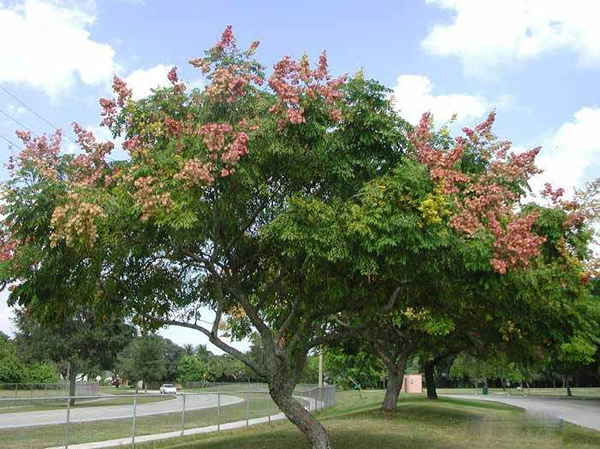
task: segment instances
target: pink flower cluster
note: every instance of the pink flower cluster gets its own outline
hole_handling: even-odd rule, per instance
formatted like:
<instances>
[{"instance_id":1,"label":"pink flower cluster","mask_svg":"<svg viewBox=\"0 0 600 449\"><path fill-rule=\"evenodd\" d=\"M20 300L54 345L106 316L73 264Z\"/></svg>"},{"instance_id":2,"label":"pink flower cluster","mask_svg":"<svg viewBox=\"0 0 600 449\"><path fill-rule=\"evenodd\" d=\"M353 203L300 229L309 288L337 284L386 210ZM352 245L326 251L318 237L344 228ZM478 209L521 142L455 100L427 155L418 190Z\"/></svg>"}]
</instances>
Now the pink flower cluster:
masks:
<instances>
[{"instance_id":1,"label":"pink flower cluster","mask_svg":"<svg viewBox=\"0 0 600 449\"><path fill-rule=\"evenodd\" d=\"M285 56L282 60L275 64L273 73L267 82L278 98L278 102L271 108L271 112L282 115L279 126L284 126L287 122L296 124L305 122L303 101L315 101L322 100L332 120L337 122L343 119L339 104L343 96L342 86L346 79L345 75L332 80L329 74L326 54L324 52L319 59L319 63L316 69L312 70L307 57L303 56L299 62L292 60L289 56Z\"/></svg>"},{"instance_id":2,"label":"pink flower cluster","mask_svg":"<svg viewBox=\"0 0 600 449\"><path fill-rule=\"evenodd\" d=\"M73 171L71 180L77 185L82 186L93 186L103 179L105 174L107 173L108 165L106 161L106 156L111 153L114 147L113 143L109 141L105 142L97 142L92 132L88 130L84 130L79 124L73 123L74 132L77 137L77 141L84 153L74 157L71 164L77 169Z\"/></svg>"},{"instance_id":3,"label":"pink flower cluster","mask_svg":"<svg viewBox=\"0 0 600 449\"><path fill-rule=\"evenodd\" d=\"M217 68L211 76L211 83L206 87L205 92L206 96L212 99L219 99L223 98L229 104L245 94L245 88L253 78L242 67L238 66L237 67Z\"/></svg>"},{"instance_id":4,"label":"pink flower cluster","mask_svg":"<svg viewBox=\"0 0 600 449\"><path fill-rule=\"evenodd\" d=\"M478 125L473 129L463 128L466 138L456 137L454 146L450 149L438 148L433 141L431 114L426 112L410 137L417 159L426 166L432 179L443 186L445 194L452 195L455 211L448 221L451 227L461 233L472 236L481 230L488 230L494 237L494 256L490 262L494 270L503 273L509 268L527 266L538 253L545 239L533 233L532 228L538 214L531 214L523 216L516 213L513 208L518 198L518 193L508 187L508 183L525 183L535 174L540 172L533 164L539 148L519 154L507 153L511 146L509 141L497 141L491 130L496 115L492 112L484 122ZM477 152L478 157L488 162L488 170L482 174L468 174L461 172L457 163L468 148Z\"/></svg>"},{"instance_id":5,"label":"pink flower cluster","mask_svg":"<svg viewBox=\"0 0 600 449\"><path fill-rule=\"evenodd\" d=\"M458 192L458 185L469 181L470 177L454 168L455 164L461 157L466 149L466 141L462 138L457 138L455 147L448 151L440 150L435 148L431 140L432 135L431 131L433 120L431 113L424 113L419 124L411 135L410 139L415 149L418 160L428 168L432 179L443 183L444 192L448 194Z\"/></svg>"},{"instance_id":6,"label":"pink flower cluster","mask_svg":"<svg viewBox=\"0 0 600 449\"><path fill-rule=\"evenodd\" d=\"M525 267L529 266L531 260L536 257L539 252L541 245L546 241L546 237L538 236L532 232L532 228L535 221L538 217L538 213L532 213L522 217L513 217L504 228L491 213L490 215L489 227L495 237L494 246L494 257L490 262L496 271L504 274L509 267Z\"/></svg>"},{"instance_id":7,"label":"pink flower cluster","mask_svg":"<svg viewBox=\"0 0 600 449\"><path fill-rule=\"evenodd\" d=\"M138 177L134 182L136 190L134 194L134 199L142 211L141 218L143 220L148 220L151 216L156 214L160 209L165 210L170 208L173 203L171 198L169 192L164 192L164 184L159 182L152 176Z\"/></svg>"},{"instance_id":8,"label":"pink flower cluster","mask_svg":"<svg viewBox=\"0 0 600 449\"><path fill-rule=\"evenodd\" d=\"M53 180L57 179L56 167L59 161L60 148L62 137L62 131L58 128L49 140L45 135L38 137L32 137L30 132L22 131L16 131L16 134L23 144L24 148L17 157L19 164L32 166L39 171L40 175L48 179Z\"/></svg>"},{"instance_id":9,"label":"pink flower cluster","mask_svg":"<svg viewBox=\"0 0 600 449\"><path fill-rule=\"evenodd\" d=\"M50 237L51 246L56 246L59 242L64 240L67 246L72 246L78 242L82 243L87 246L91 246L98 238L96 221L106 216L102 208L85 200L80 193L70 193L68 196L68 201L63 205L56 207L51 218L51 223L54 229Z\"/></svg>"},{"instance_id":10,"label":"pink flower cluster","mask_svg":"<svg viewBox=\"0 0 600 449\"><path fill-rule=\"evenodd\" d=\"M212 172L213 170L213 164L209 162L205 163L196 158L195 159L187 160L180 172L175 175L174 178L182 181L189 185L195 186L204 185L211 185L215 179Z\"/></svg>"},{"instance_id":11,"label":"pink flower cluster","mask_svg":"<svg viewBox=\"0 0 600 449\"><path fill-rule=\"evenodd\" d=\"M248 136L244 131L236 133L231 125L222 123L211 123L202 126L199 131L210 154L211 159L215 160L220 159L223 166L221 170L221 176L226 176L233 172L240 158L248 153L247 145L248 143Z\"/></svg>"},{"instance_id":12,"label":"pink flower cluster","mask_svg":"<svg viewBox=\"0 0 600 449\"><path fill-rule=\"evenodd\" d=\"M126 83L122 79L115 75L113 81L113 90L117 95L117 103L120 108L124 107L126 103L132 96L132 91L128 88Z\"/></svg>"},{"instance_id":13,"label":"pink flower cluster","mask_svg":"<svg viewBox=\"0 0 600 449\"><path fill-rule=\"evenodd\" d=\"M110 100L102 98L99 102L102 109L101 111L101 115L103 118L99 126L105 126L110 127L115 123L117 114L117 105L115 100Z\"/></svg>"},{"instance_id":14,"label":"pink flower cluster","mask_svg":"<svg viewBox=\"0 0 600 449\"><path fill-rule=\"evenodd\" d=\"M208 149L209 163L197 158L191 159L186 161L178 174L173 177L193 186L204 185L211 185L217 176L225 177L234 172L240 158L248 153L248 135L243 131L236 132L231 124L223 123L210 123L202 126L197 132ZM240 128L245 129L247 124L244 120L240 124Z\"/></svg>"},{"instance_id":15,"label":"pink flower cluster","mask_svg":"<svg viewBox=\"0 0 600 449\"><path fill-rule=\"evenodd\" d=\"M551 184L549 183L545 183L544 188L541 193L542 197L545 198L550 198L553 204L558 204L559 200L559 198L563 196L564 192L564 188L559 188L555 190L553 189Z\"/></svg>"},{"instance_id":16,"label":"pink flower cluster","mask_svg":"<svg viewBox=\"0 0 600 449\"><path fill-rule=\"evenodd\" d=\"M235 45L235 42L231 25L228 25L223 32L220 41L214 46L222 51L226 50L230 47Z\"/></svg>"}]
</instances>

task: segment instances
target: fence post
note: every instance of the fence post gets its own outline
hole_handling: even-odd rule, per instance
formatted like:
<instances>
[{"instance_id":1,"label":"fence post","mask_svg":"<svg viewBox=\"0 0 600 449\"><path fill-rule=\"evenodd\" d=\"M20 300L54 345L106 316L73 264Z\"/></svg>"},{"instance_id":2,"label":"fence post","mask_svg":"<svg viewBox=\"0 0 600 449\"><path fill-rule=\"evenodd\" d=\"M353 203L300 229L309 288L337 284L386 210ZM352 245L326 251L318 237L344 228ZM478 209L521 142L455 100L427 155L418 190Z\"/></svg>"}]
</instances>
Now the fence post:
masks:
<instances>
[{"instance_id":1,"label":"fence post","mask_svg":"<svg viewBox=\"0 0 600 449\"><path fill-rule=\"evenodd\" d=\"M220 415L221 403L220 392L218 392L217 395L218 402L217 413L217 431L220 431Z\"/></svg>"},{"instance_id":2,"label":"fence post","mask_svg":"<svg viewBox=\"0 0 600 449\"><path fill-rule=\"evenodd\" d=\"M33 404L33 384L31 384L30 394L31 404Z\"/></svg>"},{"instance_id":3,"label":"fence post","mask_svg":"<svg viewBox=\"0 0 600 449\"><path fill-rule=\"evenodd\" d=\"M14 406L16 406L17 402L18 388L18 384L15 384L15 389L14 402Z\"/></svg>"},{"instance_id":4,"label":"fence post","mask_svg":"<svg viewBox=\"0 0 600 449\"><path fill-rule=\"evenodd\" d=\"M135 439L136 419L137 398L137 393L135 396L134 394L133 409L133 415L131 433L131 446L134 447L135 445Z\"/></svg>"},{"instance_id":5,"label":"fence post","mask_svg":"<svg viewBox=\"0 0 600 449\"><path fill-rule=\"evenodd\" d=\"M268 417L268 422L271 423L271 405L270 407L271 398L269 393L267 393L267 399Z\"/></svg>"},{"instance_id":6,"label":"fence post","mask_svg":"<svg viewBox=\"0 0 600 449\"><path fill-rule=\"evenodd\" d=\"M246 426L249 426L249 420L250 402L250 395L249 390L246 394L247 403L246 412Z\"/></svg>"},{"instance_id":7,"label":"fence post","mask_svg":"<svg viewBox=\"0 0 600 449\"><path fill-rule=\"evenodd\" d=\"M185 409L186 399L186 395L187 394L183 393L183 397L182 414L181 436L185 435L184 434L185 426Z\"/></svg>"},{"instance_id":8,"label":"fence post","mask_svg":"<svg viewBox=\"0 0 600 449\"><path fill-rule=\"evenodd\" d=\"M65 449L68 449L69 443L69 433L70 413L70 398L67 398L67 412L66 416L65 433Z\"/></svg>"}]
</instances>

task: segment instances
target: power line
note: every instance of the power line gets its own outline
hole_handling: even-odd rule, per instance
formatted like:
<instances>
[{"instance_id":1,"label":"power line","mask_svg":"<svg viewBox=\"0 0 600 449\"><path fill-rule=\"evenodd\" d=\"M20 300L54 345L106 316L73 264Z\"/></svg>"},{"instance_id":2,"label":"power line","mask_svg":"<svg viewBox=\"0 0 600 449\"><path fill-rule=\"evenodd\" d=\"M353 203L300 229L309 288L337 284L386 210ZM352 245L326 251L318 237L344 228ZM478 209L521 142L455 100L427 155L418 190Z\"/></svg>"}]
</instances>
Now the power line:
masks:
<instances>
[{"instance_id":1,"label":"power line","mask_svg":"<svg viewBox=\"0 0 600 449\"><path fill-rule=\"evenodd\" d=\"M2 110L0 110L0 113L4 115L14 122L16 123L24 129L28 131L38 137L40 137L38 135L26 126L7 113Z\"/></svg>"},{"instance_id":2,"label":"power line","mask_svg":"<svg viewBox=\"0 0 600 449\"><path fill-rule=\"evenodd\" d=\"M23 148L13 142L9 139L5 137L2 135L0 135L0 139L1 138L7 142L7 143L13 147L15 147L21 150L23 149Z\"/></svg>"},{"instance_id":3,"label":"power line","mask_svg":"<svg viewBox=\"0 0 600 449\"><path fill-rule=\"evenodd\" d=\"M27 109L51 127L56 130L59 128L46 119L40 114L31 107L21 100L16 96L10 92L0 83L0 89ZM76 144L76 142L67 135L63 135L72 142Z\"/></svg>"},{"instance_id":4,"label":"power line","mask_svg":"<svg viewBox=\"0 0 600 449\"><path fill-rule=\"evenodd\" d=\"M22 151L23 149L22 147L14 143L14 142L7 138L2 135L0 135L0 139L1 138L6 141L9 145L9 149L13 158L15 157L14 150L13 152L13 147L15 147Z\"/></svg>"}]
</instances>

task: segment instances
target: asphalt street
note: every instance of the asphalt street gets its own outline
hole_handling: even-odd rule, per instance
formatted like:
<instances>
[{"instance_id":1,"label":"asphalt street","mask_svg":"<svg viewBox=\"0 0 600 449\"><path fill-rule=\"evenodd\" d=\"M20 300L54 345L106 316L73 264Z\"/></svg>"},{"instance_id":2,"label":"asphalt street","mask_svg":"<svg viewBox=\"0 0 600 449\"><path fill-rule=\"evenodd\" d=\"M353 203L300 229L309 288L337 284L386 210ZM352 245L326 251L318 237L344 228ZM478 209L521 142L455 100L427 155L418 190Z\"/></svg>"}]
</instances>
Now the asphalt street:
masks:
<instances>
[{"instance_id":1,"label":"asphalt street","mask_svg":"<svg viewBox=\"0 0 600 449\"><path fill-rule=\"evenodd\" d=\"M48 425L65 424L67 416L66 409L50 410L9 413L0 413L0 429ZM82 422L129 418L133 416L133 405L115 405L113 406L103 406L72 408L70 412L69 422ZM181 412L183 404L183 396L179 395L171 400L139 404L136 409L136 417ZM218 403L218 394L188 394L186 398L185 407L186 411L217 407ZM220 394L220 406L230 405L242 402L244 400L238 397Z\"/></svg>"},{"instance_id":2,"label":"asphalt street","mask_svg":"<svg viewBox=\"0 0 600 449\"><path fill-rule=\"evenodd\" d=\"M571 423L596 430L600 430L600 400L594 399L587 400L583 399L548 397L543 397L499 396L495 395L491 396L475 395L443 395L449 397L467 399L473 399L499 402L518 407L533 412L540 413L562 419Z\"/></svg>"}]
</instances>

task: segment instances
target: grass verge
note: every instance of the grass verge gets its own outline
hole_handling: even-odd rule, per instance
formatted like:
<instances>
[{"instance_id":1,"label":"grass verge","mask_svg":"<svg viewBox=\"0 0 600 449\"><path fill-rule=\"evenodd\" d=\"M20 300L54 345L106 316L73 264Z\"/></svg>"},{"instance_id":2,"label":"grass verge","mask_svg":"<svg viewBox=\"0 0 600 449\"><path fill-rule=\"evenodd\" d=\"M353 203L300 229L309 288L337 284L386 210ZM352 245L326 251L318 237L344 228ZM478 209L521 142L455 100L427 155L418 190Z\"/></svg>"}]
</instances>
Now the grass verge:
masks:
<instances>
[{"instance_id":1,"label":"grass verge","mask_svg":"<svg viewBox=\"0 0 600 449\"><path fill-rule=\"evenodd\" d=\"M537 431L523 428L518 424L523 421L524 411L503 404L450 398L442 398L438 401L429 401L423 397L405 395L400 398L398 412L390 414L378 411L383 395L382 391L364 391L361 398L356 391L338 392L336 406L317 414L328 431L335 448L397 449L406 447L415 448L486 448L490 447L511 448L585 448L600 447L600 433L569 424L564 425L562 429ZM285 421L268 425L260 425L244 429L144 444L139 448L148 449L229 449L235 448L256 449L262 448L277 449L307 449L308 445L303 436L295 427ZM480 436L471 431L468 425L474 415L490 422L513 423L508 427L502 424L497 428L488 425Z\"/></svg>"}]
</instances>

